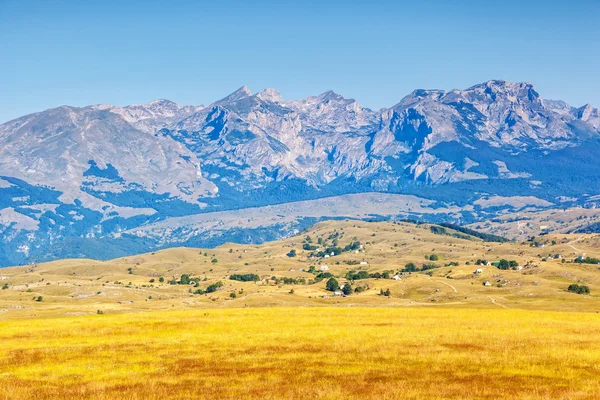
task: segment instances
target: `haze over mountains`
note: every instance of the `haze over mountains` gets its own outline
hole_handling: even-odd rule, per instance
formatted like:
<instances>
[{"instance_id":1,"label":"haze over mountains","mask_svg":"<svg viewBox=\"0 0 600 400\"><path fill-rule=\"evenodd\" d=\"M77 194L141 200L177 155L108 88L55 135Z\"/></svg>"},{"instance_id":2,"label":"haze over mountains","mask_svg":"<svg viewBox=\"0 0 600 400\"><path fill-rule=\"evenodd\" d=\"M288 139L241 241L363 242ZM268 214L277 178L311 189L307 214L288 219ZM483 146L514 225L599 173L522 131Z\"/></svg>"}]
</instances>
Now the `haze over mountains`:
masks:
<instances>
[{"instance_id":1,"label":"haze over mountains","mask_svg":"<svg viewBox=\"0 0 600 400\"><path fill-rule=\"evenodd\" d=\"M542 99L532 84L492 80L464 90L416 90L388 109L373 111L331 91L302 100L287 101L271 88L254 95L245 87L208 106L181 106L165 99L126 107L97 105L80 108L64 106L15 119L0 126L0 266L67 257L109 258L177 245L212 246L228 240L255 242L284 237L323 217L412 217L468 223L527 206L541 208L596 204L600 190L600 164L596 162L600 147L600 112L591 106L574 107L560 101ZM363 210L349 212L343 205L337 209L331 204L348 204L348 193L387 192L386 203L397 201L398 208L380 213L372 196L363 205L355 199ZM222 224L224 211L291 203L293 219L282 217L280 209L261 208L238 212L234 223ZM219 212L210 230L179 217ZM322 214L305 212L316 198L333 197ZM263 217L272 212L272 222L261 225L251 222L257 212Z\"/></svg>"}]
</instances>

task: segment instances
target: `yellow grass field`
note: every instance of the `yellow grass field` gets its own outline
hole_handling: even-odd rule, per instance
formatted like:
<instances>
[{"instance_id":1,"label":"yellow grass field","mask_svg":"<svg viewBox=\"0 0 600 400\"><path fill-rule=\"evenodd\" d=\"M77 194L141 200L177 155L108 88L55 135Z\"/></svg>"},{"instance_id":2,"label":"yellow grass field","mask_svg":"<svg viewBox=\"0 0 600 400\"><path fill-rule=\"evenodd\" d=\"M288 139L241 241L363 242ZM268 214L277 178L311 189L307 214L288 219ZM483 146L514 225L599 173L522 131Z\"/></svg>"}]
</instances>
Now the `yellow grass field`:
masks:
<instances>
[{"instance_id":1,"label":"yellow grass field","mask_svg":"<svg viewBox=\"0 0 600 400\"><path fill-rule=\"evenodd\" d=\"M352 308L294 307L169 311L0 322L0 399L194 399L198 398L341 399L600 399L600 315L595 313L556 312L496 309Z\"/></svg>"}]
</instances>

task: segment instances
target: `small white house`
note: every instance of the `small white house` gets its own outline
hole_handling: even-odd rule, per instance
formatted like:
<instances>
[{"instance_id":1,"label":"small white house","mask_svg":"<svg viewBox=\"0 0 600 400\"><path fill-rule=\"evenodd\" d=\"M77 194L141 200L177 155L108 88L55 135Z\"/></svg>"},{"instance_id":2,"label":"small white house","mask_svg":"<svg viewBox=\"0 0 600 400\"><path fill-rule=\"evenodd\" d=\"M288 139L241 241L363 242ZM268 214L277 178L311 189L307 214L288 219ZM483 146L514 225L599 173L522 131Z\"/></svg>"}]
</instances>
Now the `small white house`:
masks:
<instances>
[{"instance_id":1,"label":"small white house","mask_svg":"<svg viewBox=\"0 0 600 400\"><path fill-rule=\"evenodd\" d=\"M523 270L523 267L519 265L515 268L518 272L519 271Z\"/></svg>"},{"instance_id":2,"label":"small white house","mask_svg":"<svg viewBox=\"0 0 600 400\"><path fill-rule=\"evenodd\" d=\"M342 295L344 294L340 291L335 291L334 293L334 297L344 296Z\"/></svg>"},{"instance_id":3,"label":"small white house","mask_svg":"<svg viewBox=\"0 0 600 400\"><path fill-rule=\"evenodd\" d=\"M478 274L483 273L483 270L480 268L479 268L475 270L474 273L474 274Z\"/></svg>"},{"instance_id":4,"label":"small white house","mask_svg":"<svg viewBox=\"0 0 600 400\"><path fill-rule=\"evenodd\" d=\"M327 265L322 265L320 268L321 271L328 271L329 269Z\"/></svg>"},{"instance_id":5,"label":"small white house","mask_svg":"<svg viewBox=\"0 0 600 400\"><path fill-rule=\"evenodd\" d=\"M362 261L361 260L360 265L368 265L368 262L364 261Z\"/></svg>"},{"instance_id":6,"label":"small white house","mask_svg":"<svg viewBox=\"0 0 600 400\"><path fill-rule=\"evenodd\" d=\"M486 286L492 286L492 285L489 281L485 281L483 285Z\"/></svg>"},{"instance_id":7,"label":"small white house","mask_svg":"<svg viewBox=\"0 0 600 400\"><path fill-rule=\"evenodd\" d=\"M359 253L359 250L356 250L354 251L356 255L357 254Z\"/></svg>"},{"instance_id":8,"label":"small white house","mask_svg":"<svg viewBox=\"0 0 600 400\"><path fill-rule=\"evenodd\" d=\"M7 280L10 278L7 276L0 276L0 280Z\"/></svg>"},{"instance_id":9,"label":"small white house","mask_svg":"<svg viewBox=\"0 0 600 400\"><path fill-rule=\"evenodd\" d=\"M402 278L398 275L397 274L393 276L393 279L397 281L401 280Z\"/></svg>"},{"instance_id":10,"label":"small white house","mask_svg":"<svg viewBox=\"0 0 600 400\"><path fill-rule=\"evenodd\" d=\"M359 249L363 249L363 245L361 245L363 244L359 245Z\"/></svg>"},{"instance_id":11,"label":"small white house","mask_svg":"<svg viewBox=\"0 0 600 400\"><path fill-rule=\"evenodd\" d=\"M325 253L324 258L329 258L330 257L327 253L326 255Z\"/></svg>"},{"instance_id":12,"label":"small white house","mask_svg":"<svg viewBox=\"0 0 600 400\"><path fill-rule=\"evenodd\" d=\"M336 253L332 252L331 251L330 256L334 256L335 254Z\"/></svg>"}]
</instances>

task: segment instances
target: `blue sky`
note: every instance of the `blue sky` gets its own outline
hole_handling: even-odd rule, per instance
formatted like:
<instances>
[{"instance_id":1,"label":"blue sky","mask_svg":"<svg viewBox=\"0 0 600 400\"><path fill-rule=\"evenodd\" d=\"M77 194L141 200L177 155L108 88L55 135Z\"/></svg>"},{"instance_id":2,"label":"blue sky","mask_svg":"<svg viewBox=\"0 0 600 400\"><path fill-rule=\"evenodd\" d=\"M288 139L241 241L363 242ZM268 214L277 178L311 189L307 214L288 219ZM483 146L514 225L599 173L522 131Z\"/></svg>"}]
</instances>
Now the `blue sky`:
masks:
<instances>
[{"instance_id":1,"label":"blue sky","mask_svg":"<svg viewBox=\"0 0 600 400\"><path fill-rule=\"evenodd\" d=\"M124 105L165 98L184 104L209 104L245 84L254 92L273 86L287 99L301 98L331 89L374 109L393 105L415 88L464 88L489 79L533 82L543 97L561 99L578 106L587 103L600 107L600 1L383 1L209 1L58 1L0 0L0 122L33 112L65 104L79 106L101 103Z\"/></svg>"}]
</instances>

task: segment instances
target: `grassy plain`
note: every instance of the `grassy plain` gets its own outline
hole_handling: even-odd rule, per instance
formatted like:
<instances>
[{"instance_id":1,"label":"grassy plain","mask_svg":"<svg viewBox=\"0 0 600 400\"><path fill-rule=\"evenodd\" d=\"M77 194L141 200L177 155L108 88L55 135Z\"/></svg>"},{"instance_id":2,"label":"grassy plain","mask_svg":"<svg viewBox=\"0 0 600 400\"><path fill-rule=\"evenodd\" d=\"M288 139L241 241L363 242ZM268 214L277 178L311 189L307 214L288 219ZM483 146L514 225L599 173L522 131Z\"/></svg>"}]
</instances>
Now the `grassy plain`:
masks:
<instances>
[{"instance_id":1,"label":"grassy plain","mask_svg":"<svg viewBox=\"0 0 600 400\"><path fill-rule=\"evenodd\" d=\"M491 309L311 308L283 308L279 307L158 312L0 322L0 399L194 399L198 398L337 399L597 399L600 395L600 314Z\"/></svg>"},{"instance_id":2,"label":"grassy plain","mask_svg":"<svg viewBox=\"0 0 600 400\"><path fill-rule=\"evenodd\" d=\"M0 399L194 399L198 398L337 399L600 399L600 266L570 262L577 256L600 257L600 235L552 235L536 237L536 247L529 242L490 243L449 230L443 235L429 225L335 221L319 224L297 236L261 245L228 244L214 249L177 248L107 261L71 260L0 269ZM346 297L334 297L308 268L325 266L344 285L347 271L398 272L410 261L421 267L433 253L437 257L435 269L402 275L402 280L367 278L350 282L367 289ZM364 248L325 258L303 249L307 234L323 248L337 240L340 248L358 239ZM493 266L474 266L476 259L496 260L517 260L523 270L501 270ZM588 285L592 294L583 296L566 291L571 283ZM261 278L256 282L232 281L229 275L253 273ZM188 273L197 282L193 285L168 284ZM219 281L224 286L206 295L192 293ZM304 284L285 284L282 278L304 279ZM381 289L390 289L390 296L380 296ZM296 257L286 255L296 249Z\"/></svg>"}]
</instances>

